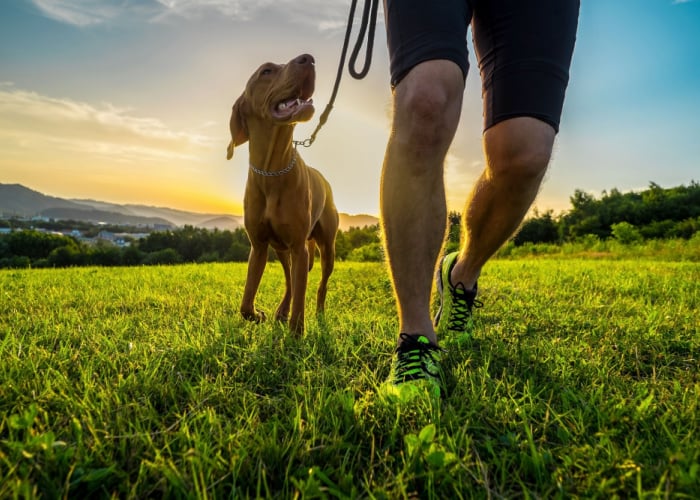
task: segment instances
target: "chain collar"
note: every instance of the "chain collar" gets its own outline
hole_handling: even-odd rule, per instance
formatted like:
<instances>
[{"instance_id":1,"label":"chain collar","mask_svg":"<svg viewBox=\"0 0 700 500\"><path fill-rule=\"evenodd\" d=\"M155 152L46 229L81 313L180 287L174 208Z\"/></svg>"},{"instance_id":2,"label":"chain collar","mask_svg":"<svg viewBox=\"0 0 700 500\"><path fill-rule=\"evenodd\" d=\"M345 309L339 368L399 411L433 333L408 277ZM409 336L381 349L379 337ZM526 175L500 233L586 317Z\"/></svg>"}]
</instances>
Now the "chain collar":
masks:
<instances>
[{"instance_id":1,"label":"chain collar","mask_svg":"<svg viewBox=\"0 0 700 500\"><path fill-rule=\"evenodd\" d=\"M296 163L296 150L292 150L292 157L288 165L284 169L277 171L269 171L261 170L255 167L251 164L249 164L250 169L255 173L262 176L269 177L275 177L284 175L291 171L294 167Z\"/></svg>"}]
</instances>

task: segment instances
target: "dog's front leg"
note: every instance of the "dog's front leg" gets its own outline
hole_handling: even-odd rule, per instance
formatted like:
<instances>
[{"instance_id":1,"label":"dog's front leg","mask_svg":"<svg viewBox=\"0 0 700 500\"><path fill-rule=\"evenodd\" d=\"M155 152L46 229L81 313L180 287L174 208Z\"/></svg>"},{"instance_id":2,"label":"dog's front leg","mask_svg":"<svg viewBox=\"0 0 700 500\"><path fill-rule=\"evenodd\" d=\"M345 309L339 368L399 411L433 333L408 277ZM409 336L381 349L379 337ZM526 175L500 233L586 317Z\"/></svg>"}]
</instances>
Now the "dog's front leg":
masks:
<instances>
[{"instance_id":1,"label":"dog's front leg","mask_svg":"<svg viewBox=\"0 0 700 500\"><path fill-rule=\"evenodd\" d=\"M259 322L265 320L265 314L261 311L256 311L254 304L255 297L267 262L267 245L261 245L257 247L252 247L249 255L247 276L240 311L243 317L247 320Z\"/></svg>"},{"instance_id":2,"label":"dog's front leg","mask_svg":"<svg viewBox=\"0 0 700 500\"><path fill-rule=\"evenodd\" d=\"M292 301L290 327L292 331L297 335L303 334L304 328L304 318L305 298L308 275L308 250L304 241L300 244L295 246L291 251L292 266L291 270L292 282Z\"/></svg>"}]
</instances>

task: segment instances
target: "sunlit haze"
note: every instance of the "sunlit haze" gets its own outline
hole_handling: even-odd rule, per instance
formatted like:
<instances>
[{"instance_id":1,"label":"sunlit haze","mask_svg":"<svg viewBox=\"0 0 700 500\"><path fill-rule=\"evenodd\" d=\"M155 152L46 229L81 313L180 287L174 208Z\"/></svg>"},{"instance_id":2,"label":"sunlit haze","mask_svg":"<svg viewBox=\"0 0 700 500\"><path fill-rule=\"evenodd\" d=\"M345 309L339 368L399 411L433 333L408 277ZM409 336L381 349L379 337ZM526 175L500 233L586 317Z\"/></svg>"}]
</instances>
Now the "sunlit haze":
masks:
<instances>
[{"instance_id":1,"label":"sunlit haze","mask_svg":"<svg viewBox=\"0 0 700 500\"><path fill-rule=\"evenodd\" d=\"M296 127L296 139L307 138L330 96L342 44L349 2L334 0L257 1L229 0L61 0L11 0L2 2L0 21L0 183L19 183L49 195L162 206L200 212L240 214L247 169L247 147L241 147L231 162L225 159L230 109L253 70L266 61L282 63L301 53L312 53L316 59L315 118ZM584 0L562 124L550 170L535 205L540 211L569 209L569 197L576 188L597 194L615 187L622 191L643 189L652 181L666 188L700 179L700 0ZM381 10L371 70L367 78L358 82L345 73L335 107L313 146L300 152L308 163L321 170L333 186L339 212L378 214L379 180L391 113L387 51ZM460 126L446 162L446 184L450 208L458 211L484 164L481 148L481 101L479 75L470 45L471 62Z\"/></svg>"}]
</instances>

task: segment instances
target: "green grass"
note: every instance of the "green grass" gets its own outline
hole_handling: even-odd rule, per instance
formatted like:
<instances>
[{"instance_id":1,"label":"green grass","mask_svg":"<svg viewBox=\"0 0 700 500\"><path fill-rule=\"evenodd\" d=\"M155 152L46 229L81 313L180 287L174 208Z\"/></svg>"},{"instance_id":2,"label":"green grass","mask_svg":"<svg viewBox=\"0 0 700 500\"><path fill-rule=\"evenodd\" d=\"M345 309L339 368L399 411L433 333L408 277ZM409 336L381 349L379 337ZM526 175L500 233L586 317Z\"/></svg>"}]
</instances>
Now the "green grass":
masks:
<instances>
[{"instance_id":1,"label":"green grass","mask_svg":"<svg viewBox=\"0 0 700 500\"><path fill-rule=\"evenodd\" d=\"M698 318L700 267L691 262L540 259L491 261L479 280L484 308L479 310L473 340L445 339L448 395L436 409L427 402L400 408L378 396L378 387L388 374L397 326L390 284L383 265L339 263L330 285L326 317L316 321L311 292L306 337L297 341L280 324L247 324L238 314L246 267L240 263L141 268L2 271L0 284L0 498L166 497L173 498L291 497L386 498L697 498L700 494L700 338ZM258 298L259 306L271 314L282 291L279 265L269 265ZM313 290L318 282L318 265L309 281Z\"/></svg>"}]
</instances>

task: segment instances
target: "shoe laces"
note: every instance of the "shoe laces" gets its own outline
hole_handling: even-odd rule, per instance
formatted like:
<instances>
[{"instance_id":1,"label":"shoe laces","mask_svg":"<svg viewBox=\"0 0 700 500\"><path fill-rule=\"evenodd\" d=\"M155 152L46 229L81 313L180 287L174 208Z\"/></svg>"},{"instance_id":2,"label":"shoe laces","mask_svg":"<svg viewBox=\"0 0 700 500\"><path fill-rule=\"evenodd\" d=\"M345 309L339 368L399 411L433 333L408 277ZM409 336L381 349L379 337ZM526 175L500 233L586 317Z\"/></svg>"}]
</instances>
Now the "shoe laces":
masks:
<instances>
[{"instance_id":1,"label":"shoe laces","mask_svg":"<svg viewBox=\"0 0 700 500\"><path fill-rule=\"evenodd\" d=\"M424 337L415 337L401 332L400 337L401 342L399 346L396 350L397 355L397 359L395 367L395 378L394 383L399 383L419 379L439 378L439 370L438 366L439 358L439 353L443 350L432 344ZM423 342L417 338L424 339Z\"/></svg>"},{"instance_id":2,"label":"shoe laces","mask_svg":"<svg viewBox=\"0 0 700 500\"><path fill-rule=\"evenodd\" d=\"M483 303L476 298L476 288L467 291L461 282L452 287L452 307L448 323L448 330L466 330L468 322L471 317L473 308L479 308L483 307Z\"/></svg>"}]
</instances>

